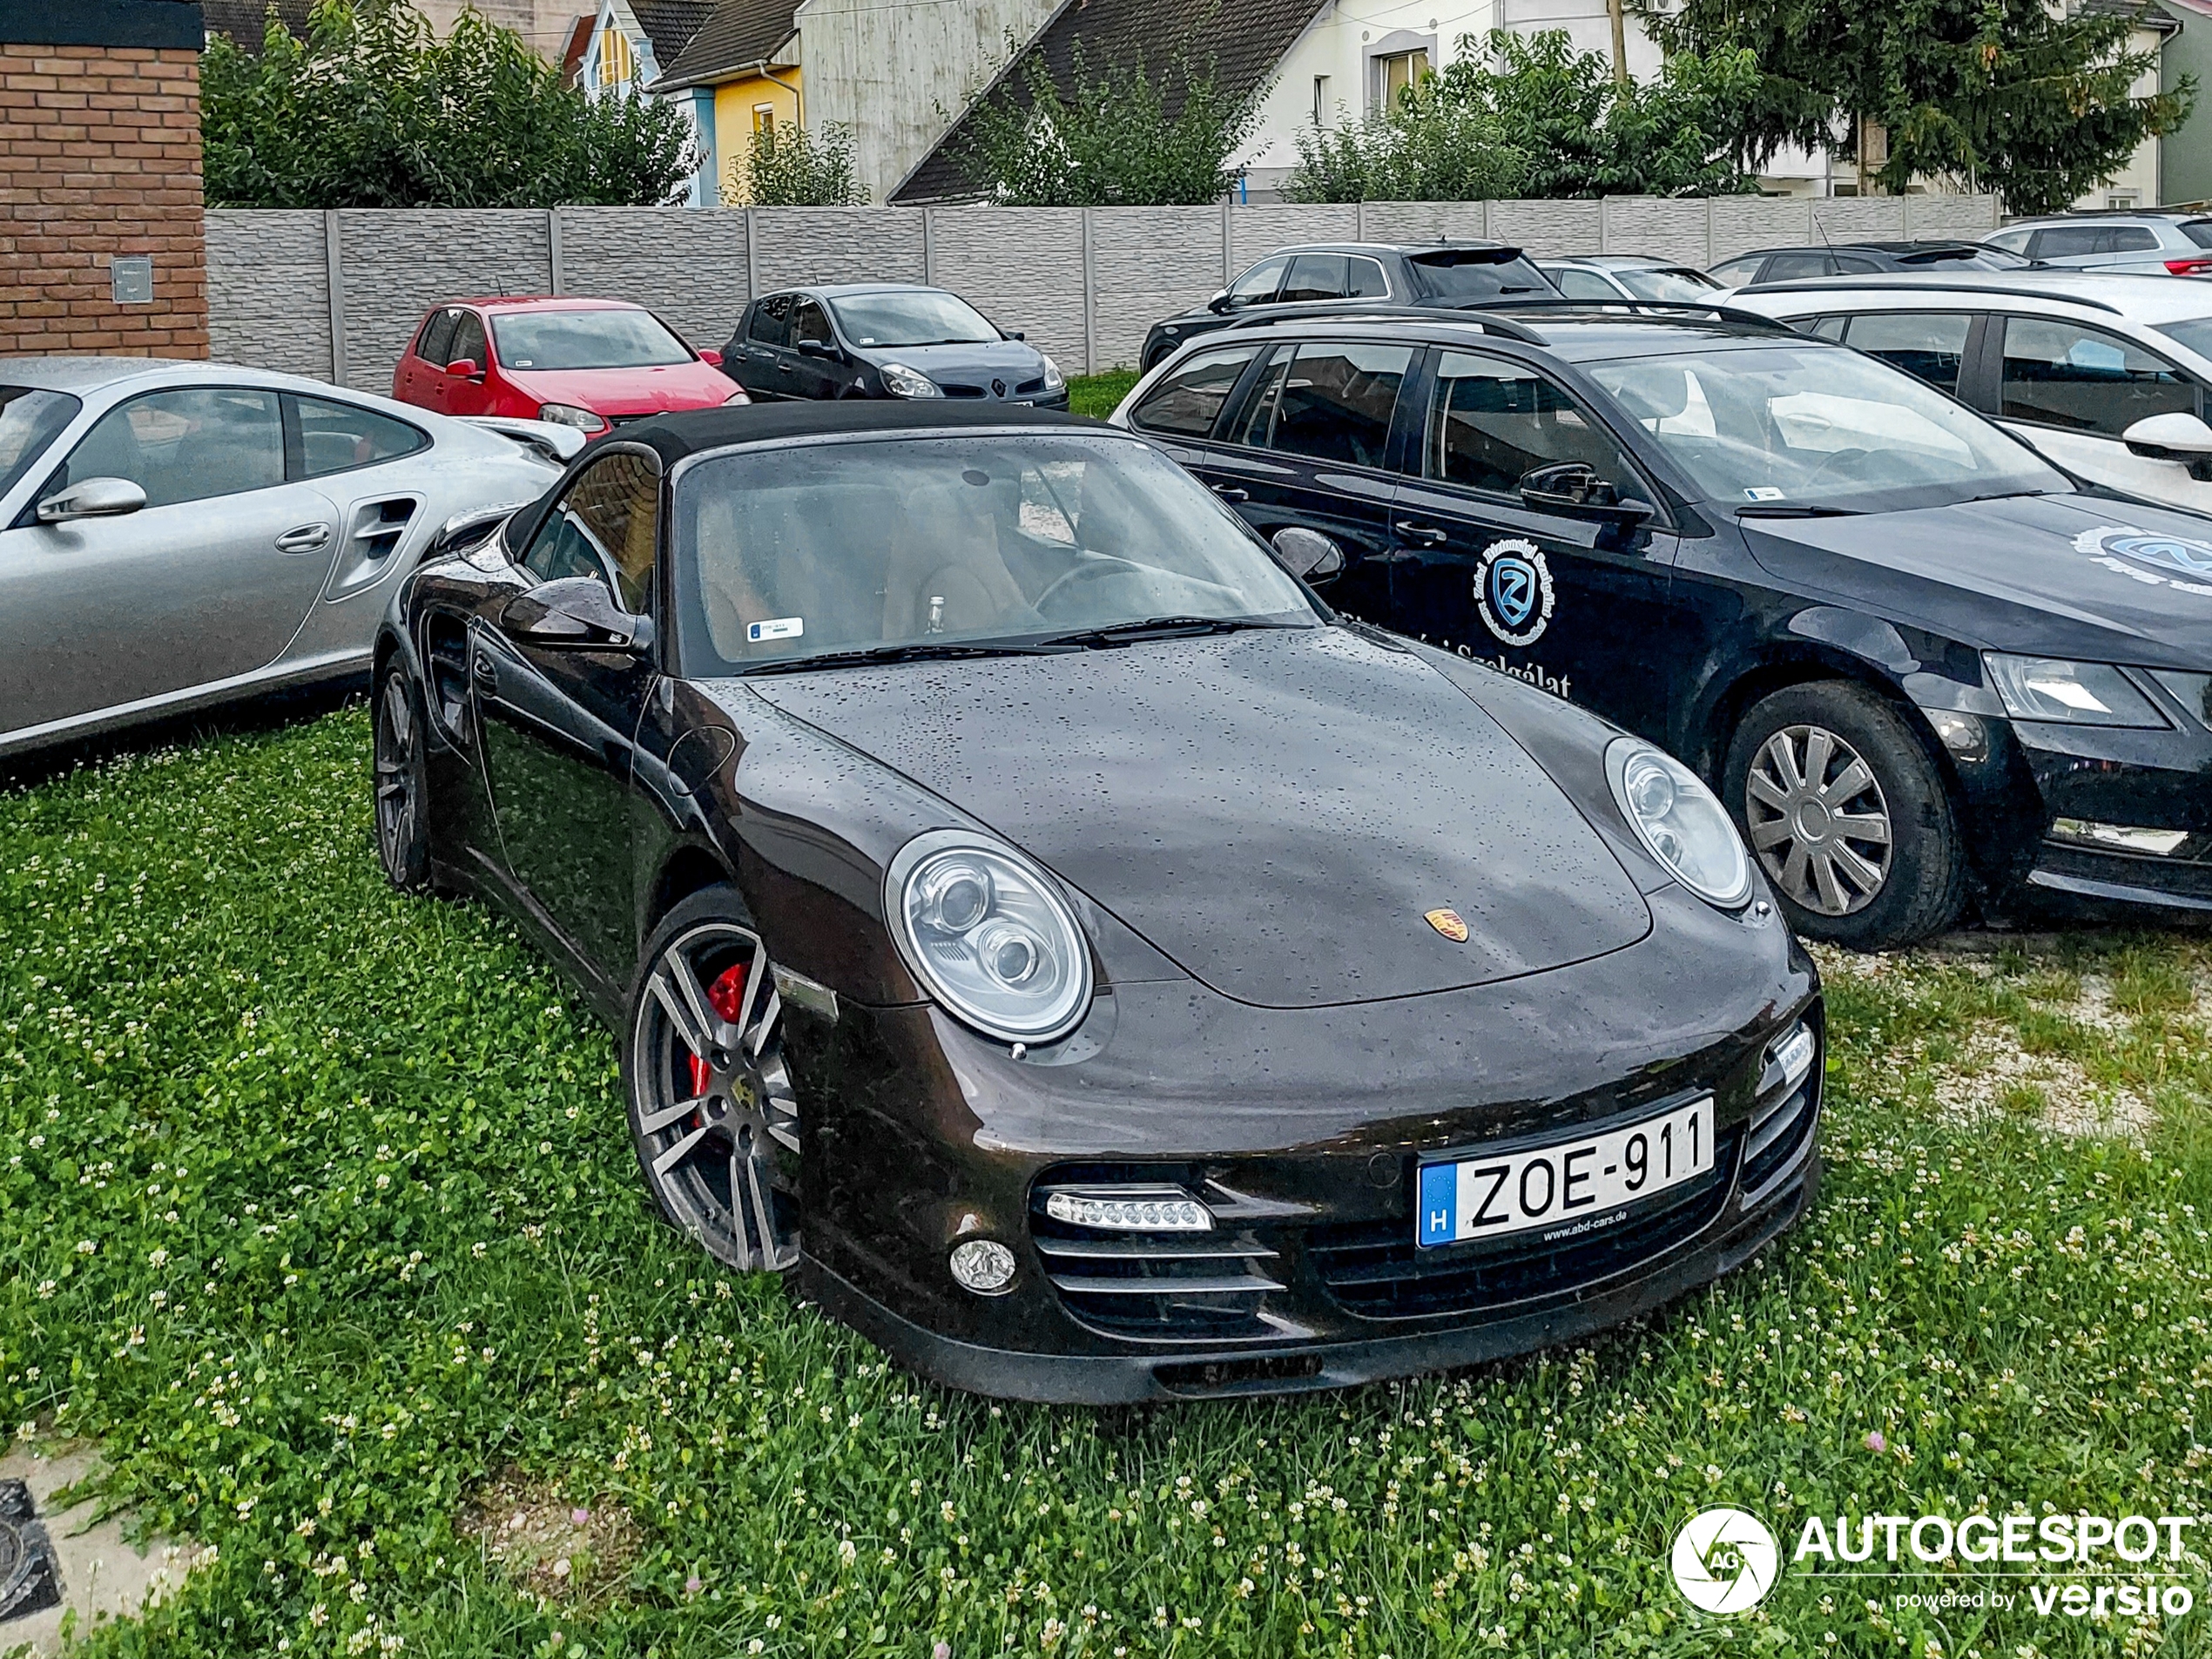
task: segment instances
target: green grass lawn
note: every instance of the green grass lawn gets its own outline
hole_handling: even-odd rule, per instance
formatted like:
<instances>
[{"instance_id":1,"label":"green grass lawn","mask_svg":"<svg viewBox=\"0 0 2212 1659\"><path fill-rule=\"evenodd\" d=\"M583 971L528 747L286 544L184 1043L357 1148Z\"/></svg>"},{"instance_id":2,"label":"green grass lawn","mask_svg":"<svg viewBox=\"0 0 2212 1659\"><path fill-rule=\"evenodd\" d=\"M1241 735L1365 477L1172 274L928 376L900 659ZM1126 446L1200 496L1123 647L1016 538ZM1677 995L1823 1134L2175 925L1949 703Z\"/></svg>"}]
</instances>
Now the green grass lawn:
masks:
<instances>
[{"instance_id":1,"label":"green grass lawn","mask_svg":"<svg viewBox=\"0 0 2212 1659\"><path fill-rule=\"evenodd\" d=\"M1072 377L1069 383L1072 412L1101 418L1109 415L1140 376L1134 370L1115 370L1094 375Z\"/></svg>"},{"instance_id":2,"label":"green grass lawn","mask_svg":"<svg viewBox=\"0 0 2212 1659\"><path fill-rule=\"evenodd\" d=\"M286 730L130 756L0 798L0 1424L34 1446L88 1439L107 1459L102 1496L162 1533L216 1548L172 1604L93 1640L99 1653L783 1656L1200 1655L2196 1654L2209 1645L2200 1532L2195 1613L2170 1626L1892 1610L1887 1593L1942 1581L1785 1579L1760 1610L1734 1622L1691 1614L1666 1575L1666 1547L1689 1513L1729 1501L1764 1515L1788 1545L1808 1515L2007 1507L2202 1515L2212 1507L2207 1213L2212 1204L2212 951L2185 938L2093 936L1828 965L1834 1039L1824 1194L1811 1222L1749 1269L1636 1327L1528 1360L1339 1395L1118 1413L992 1405L920 1384L775 1285L718 1271L650 1216L624 1133L611 1042L504 923L488 911L388 892L371 853L367 718L355 709Z\"/></svg>"}]
</instances>

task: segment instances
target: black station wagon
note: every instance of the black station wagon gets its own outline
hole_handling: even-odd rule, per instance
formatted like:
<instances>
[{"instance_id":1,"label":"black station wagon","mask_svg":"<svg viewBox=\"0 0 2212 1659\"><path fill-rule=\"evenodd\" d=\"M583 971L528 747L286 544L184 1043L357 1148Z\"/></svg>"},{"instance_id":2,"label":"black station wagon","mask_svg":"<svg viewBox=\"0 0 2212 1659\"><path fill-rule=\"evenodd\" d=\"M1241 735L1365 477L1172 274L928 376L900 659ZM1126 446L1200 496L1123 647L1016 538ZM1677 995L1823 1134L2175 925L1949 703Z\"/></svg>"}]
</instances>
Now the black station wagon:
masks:
<instances>
[{"instance_id":1,"label":"black station wagon","mask_svg":"<svg viewBox=\"0 0 2212 1659\"><path fill-rule=\"evenodd\" d=\"M1561 300L1457 316L1402 310L1242 326L1183 349L1140 381L1113 418L1160 440L1264 536L1300 525L1335 539L1346 564L1327 592L1339 608L1501 669L1662 744L1716 786L1801 933L1866 948L1897 947L1947 924L1971 899L2000 906L2027 892L2212 911L2212 527L2200 517L2086 487L1975 412L1881 361L1725 307L1590 307Z\"/></svg>"}]
</instances>

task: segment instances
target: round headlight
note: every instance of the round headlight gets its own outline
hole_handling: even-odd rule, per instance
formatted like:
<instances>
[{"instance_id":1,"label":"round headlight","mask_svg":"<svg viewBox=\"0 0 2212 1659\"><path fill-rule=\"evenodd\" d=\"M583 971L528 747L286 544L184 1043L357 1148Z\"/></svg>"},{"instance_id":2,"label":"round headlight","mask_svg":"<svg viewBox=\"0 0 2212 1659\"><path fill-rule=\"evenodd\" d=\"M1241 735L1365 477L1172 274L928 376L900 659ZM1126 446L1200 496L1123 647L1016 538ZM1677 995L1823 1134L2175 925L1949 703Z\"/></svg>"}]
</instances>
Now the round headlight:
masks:
<instances>
[{"instance_id":1,"label":"round headlight","mask_svg":"<svg viewBox=\"0 0 2212 1659\"><path fill-rule=\"evenodd\" d=\"M1738 833L1716 798L1686 765L1642 739L1624 737L1615 739L1606 752L1607 772L1618 806L1649 851L1681 883L1716 907L1733 909L1749 900L1752 886L1750 860Z\"/></svg>"},{"instance_id":2,"label":"round headlight","mask_svg":"<svg viewBox=\"0 0 2212 1659\"><path fill-rule=\"evenodd\" d=\"M965 831L930 831L907 843L891 861L886 882L886 908L896 948L923 988L959 1019L1001 1042L1048 1043L1072 1031L1088 1011L1093 988L1089 949L1068 903L1050 878L1013 849Z\"/></svg>"}]
</instances>

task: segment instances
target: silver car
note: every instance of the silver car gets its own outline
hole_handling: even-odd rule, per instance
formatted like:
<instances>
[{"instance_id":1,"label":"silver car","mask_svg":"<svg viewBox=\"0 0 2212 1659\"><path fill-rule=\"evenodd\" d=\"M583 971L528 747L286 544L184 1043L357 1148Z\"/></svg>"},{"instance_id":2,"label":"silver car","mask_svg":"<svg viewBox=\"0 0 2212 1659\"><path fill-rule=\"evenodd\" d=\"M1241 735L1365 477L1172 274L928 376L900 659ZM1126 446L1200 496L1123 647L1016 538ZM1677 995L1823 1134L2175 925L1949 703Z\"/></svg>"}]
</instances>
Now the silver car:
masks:
<instances>
[{"instance_id":1,"label":"silver car","mask_svg":"<svg viewBox=\"0 0 2212 1659\"><path fill-rule=\"evenodd\" d=\"M2193 212L2128 211L2080 212L2019 220L1982 238L1984 244L2062 268L2130 274L2212 276L2212 216Z\"/></svg>"},{"instance_id":2,"label":"silver car","mask_svg":"<svg viewBox=\"0 0 2212 1659\"><path fill-rule=\"evenodd\" d=\"M0 756L278 688L341 678L367 670L375 627L394 586L449 519L540 496L557 477L556 462L582 446L583 435L525 421L463 422L306 379L223 365L113 358L0 359Z\"/></svg>"}]
</instances>

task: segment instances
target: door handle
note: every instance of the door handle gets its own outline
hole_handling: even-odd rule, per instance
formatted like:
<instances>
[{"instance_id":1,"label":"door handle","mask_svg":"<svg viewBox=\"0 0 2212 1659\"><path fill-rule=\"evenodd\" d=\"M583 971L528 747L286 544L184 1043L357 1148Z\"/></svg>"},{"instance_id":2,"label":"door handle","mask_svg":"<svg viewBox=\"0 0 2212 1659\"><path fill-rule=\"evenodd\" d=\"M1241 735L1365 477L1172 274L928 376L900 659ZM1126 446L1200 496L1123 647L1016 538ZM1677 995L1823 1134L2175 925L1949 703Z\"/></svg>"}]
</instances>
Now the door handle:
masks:
<instances>
[{"instance_id":1,"label":"door handle","mask_svg":"<svg viewBox=\"0 0 2212 1659\"><path fill-rule=\"evenodd\" d=\"M280 535L275 540L274 546L279 551L288 554L307 553L316 550L327 545L332 535L331 527L326 523L317 523L297 527Z\"/></svg>"},{"instance_id":2,"label":"door handle","mask_svg":"<svg viewBox=\"0 0 2212 1659\"><path fill-rule=\"evenodd\" d=\"M1447 531L1440 527L1424 523L1399 523L1395 527L1398 534L1407 538L1420 541L1432 545L1441 545L1448 540Z\"/></svg>"},{"instance_id":3,"label":"door handle","mask_svg":"<svg viewBox=\"0 0 2212 1659\"><path fill-rule=\"evenodd\" d=\"M471 667L472 677L478 686L487 691L496 691L497 684L496 668L489 658L480 651L472 656Z\"/></svg>"},{"instance_id":4,"label":"door handle","mask_svg":"<svg viewBox=\"0 0 2212 1659\"><path fill-rule=\"evenodd\" d=\"M1225 484L1216 484L1211 487L1221 499L1230 503L1240 503L1250 500L1249 491L1242 488Z\"/></svg>"}]
</instances>

